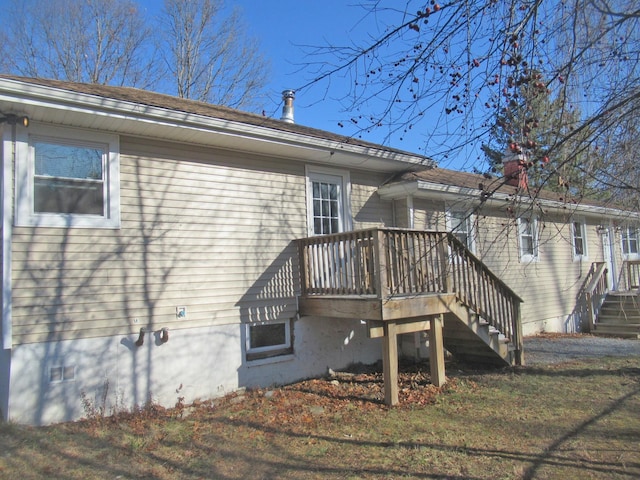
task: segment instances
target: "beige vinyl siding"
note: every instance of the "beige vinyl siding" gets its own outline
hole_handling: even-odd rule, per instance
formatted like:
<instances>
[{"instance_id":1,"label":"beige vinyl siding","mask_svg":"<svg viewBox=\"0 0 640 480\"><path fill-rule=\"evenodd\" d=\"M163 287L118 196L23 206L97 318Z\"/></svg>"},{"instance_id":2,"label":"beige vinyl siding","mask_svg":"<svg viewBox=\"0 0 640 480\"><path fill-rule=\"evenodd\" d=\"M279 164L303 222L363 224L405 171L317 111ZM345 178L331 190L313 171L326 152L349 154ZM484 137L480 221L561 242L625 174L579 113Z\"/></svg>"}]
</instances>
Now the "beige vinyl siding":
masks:
<instances>
[{"instance_id":1,"label":"beige vinyl siding","mask_svg":"<svg viewBox=\"0 0 640 480\"><path fill-rule=\"evenodd\" d=\"M377 175L367 172L351 171L352 197L351 204L354 223L354 229L363 229L384 226L388 227L393 225L393 214L391 202L384 201L378 196L377 191L378 187L386 180L386 176L381 174Z\"/></svg>"},{"instance_id":2,"label":"beige vinyl siding","mask_svg":"<svg viewBox=\"0 0 640 480\"><path fill-rule=\"evenodd\" d=\"M475 254L495 273L525 301L522 307L522 321L535 329L544 328L546 320L564 319L568 322L575 309L577 296L592 262L603 260L601 239L596 231L596 227L603 219L586 218L587 257L579 260L574 259L572 243L571 218L569 214L560 216L547 213L539 220L540 236L538 262L522 262L519 253L518 232L515 219L498 210L483 209L475 214L476 239ZM445 210L453 205L421 199L414 199L415 228L446 230ZM454 205L463 210L473 208L471 203L460 202ZM619 249L620 235L616 234L615 248Z\"/></svg>"},{"instance_id":3,"label":"beige vinyl siding","mask_svg":"<svg viewBox=\"0 0 640 480\"><path fill-rule=\"evenodd\" d=\"M13 238L13 306L14 344L109 335L130 335L143 326L174 329L237 323L288 319L295 316L298 284L297 252L293 240L307 235L305 167L303 163L156 142L152 145L139 140L122 137L121 141L121 230L42 228L15 228ZM391 205L381 201L374 192L384 177L361 172L351 172L352 212L356 229L391 223ZM179 305L187 308L187 319L176 319L176 309Z\"/></svg>"},{"instance_id":4,"label":"beige vinyl siding","mask_svg":"<svg viewBox=\"0 0 640 480\"><path fill-rule=\"evenodd\" d=\"M436 202L423 199L414 199L414 229L433 230L444 230L446 226L444 215L444 202Z\"/></svg>"},{"instance_id":5,"label":"beige vinyl siding","mask_svg":"<svg viewBox=\"0 0 640 480\"><path fill-rule=\"evenodd\" d=\"M400 199L396 199L392 201L393 206L394 222L392 225L393 227L406 228L410 227L409 210L406 199L402 198Z\"/></svg>"},{"instance_id":6,"label":"beige vinyl siding","mask_svg":"<svg viewBox=\"0 0 640 480\"><path fill-rule=\"evenodd\" d=\"M227 153L157 144L151 146L121 139L121 182L122 226L120 230L68 229L14 229L14 334L16 343L97 335L128 334L143 326L178 328L288 318L295 316L294 245L290 242L306 232L304 166L274 159L247 158ZM187 320L176 320L175 310L179 305L187 308Z\"/></svg>"},{"instance_id":7,"label":"beige vinyl siding","mask_svg":"<svg viewBox=\"0 0 640 480\"><path fill-rule=\"evenodd\" d=\"M478 255L501 279L523 298L522 313L523 324L538 323L540 329L544 329L544 320L567 319L574 313L577 296L592 262L602 260L602 247L593 224L587 224L587 246L588 258L578 261L574 260L571 239L571 225L567 219L548 215L539 220L539 255L537 261L525 262L520 260L518 245L518 234L515 220L504 216L500 217L495 215L482 217L478 234Z\"/></svg>"}]
</instances>

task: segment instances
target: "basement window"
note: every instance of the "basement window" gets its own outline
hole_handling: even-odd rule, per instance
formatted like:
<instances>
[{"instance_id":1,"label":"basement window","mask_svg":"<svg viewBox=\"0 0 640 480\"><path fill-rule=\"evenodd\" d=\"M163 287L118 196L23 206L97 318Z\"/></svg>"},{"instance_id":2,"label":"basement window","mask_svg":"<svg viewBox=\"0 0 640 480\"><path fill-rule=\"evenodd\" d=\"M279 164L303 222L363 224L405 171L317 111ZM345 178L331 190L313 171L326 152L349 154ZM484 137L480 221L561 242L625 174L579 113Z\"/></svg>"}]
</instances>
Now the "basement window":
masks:
<instances>
[{"instance_id":1,"label":"basement window","mask_svg":"<svg viewBox=\"0 0 640 480\"><path fill-rule=\"evenodd\" d=\"M289 354L293 353L291 334L291 321L283 321L281 322L275 322L247 324L246 329L246 355L248 361L255 360Z\"/></svg>"},{"instance_id":2,"label":"basement window","mask_svg":"<svg viewBox=\"0 0 640 480\"><path fill-rule=\"evenodd\" d=\"M75 366L55 366L49 368L49 379L50 383L57 383L73 381L75 380Z\"/></svg>"},{"instance_id":3,"label":"basement window","mask_svg":"<svg viewBox=\"0 0 640 480\"><path fill-rule=\"evenodd\" d=\"M57 127L32 126L28 133L23 131L16 145L17 157L16 174L16 225L21 226L76 227L118 228L120 224L119 191L119 141L117 136Z\"/></svg>"}]
</instances>

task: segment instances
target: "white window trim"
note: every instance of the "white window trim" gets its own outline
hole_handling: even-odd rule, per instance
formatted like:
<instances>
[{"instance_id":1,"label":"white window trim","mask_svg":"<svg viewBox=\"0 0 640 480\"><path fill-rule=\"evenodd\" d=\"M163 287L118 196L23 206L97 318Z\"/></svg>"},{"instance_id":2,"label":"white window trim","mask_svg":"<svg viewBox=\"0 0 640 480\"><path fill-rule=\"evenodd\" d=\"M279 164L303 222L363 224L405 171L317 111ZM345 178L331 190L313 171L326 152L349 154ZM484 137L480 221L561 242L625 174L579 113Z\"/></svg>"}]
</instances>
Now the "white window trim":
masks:
<instances>
[{"instance_id":1,"label":"white window trim","mask_svg":"<svg viewBox=\"0 0 640 480\"><path fill-rule=\"evenodd\" d=\"M519 256L521 262L526 263L530 263L539 261L539 241L538 222L537 217L533 216L532 217L518 218L517 221L517 232ZM529 220L531 226L532 232L533 254L525 253L523 249L521 230L521 220Z\"/></svg>"},{"instance_id":2,"label":"white window trim","mask_svg":"<svg viewBox=\"0 0 640 480\"><path fill-rule=\"evenodd\" d=\"M120 228L120 199L119 136L63 127L51 126L33 125L26 129L21 129L16 139L16 165L15 190L16 194L15 209L15 225L30 227L62 227L85 228ZM60 141L68 140L70 144L100 144L106 146L108 150L108 154L106 170L106 216L74 214L34 213L34 162L31 145L31 138L47 137Z\"/></svg>"},{"instance_id":3,"label":"white window trim","mask_svg":"<svg viewBox=\"0 0 640 480\"><path fill-rule=\"evenodd\" d=\"M586 222L583 218L578 217L574 217L571 221L570 225L571 235L572 252L574 261L583 260L588 258L588 244ZM583 253L579 255L576 251L575 237L575 223L579 223L580 227L580 231L583 244Z\"/></svg>"},{"instance_id":4,"label":"white window trim","mask_svg":"<svg viewBox=\"0 0 640 480\"><path fill-rule=\"evenodd\" d=\"M254 361L263 360L270 357L292 355L292 320L283 320L281 321L276 321L249 323L246 324L245 336L246 340L245 345L245 349L246 355L249 361ZM285 328L285 342L281 344L252 348L251 345L251 327L263 325L272 325L274 324L284 324Z\"/></svg>"},{"instance_id":5,"label":"white window trim","mask_svg":"<svg viewBox=\"0 0 640 480\"><path fill-rule=\"evenodd\" d=\"M454 233L454 228L458 225L454 225L454 218L453 214L456 213L461 214L468 218L464 221L468 222L469 230L465 233L467 233L469 241L467 247L471 252L475 254L476 248L476 235L475 216L468 211L451 208L447 208L446 213L446 225L447 231Z\"/></svg>"},{"instance_id":6,"label":"white window trim","mask_svg":"<svg viewBox=\"0 0 640 480\"><path fill-rule=\"evenodd\" d=\"M640 229L634 226L626 225L628 226L623 226L620 232L620 250L623 260L636 260L640 259ZM634 230L636 235L637 251L636 253L624 253L624 233L630 230Z\"/></svg>"},{"instance_id":7,"label":"white window trim","mask_svg":"<svg viewBox=\"0 0 640 480\"><path fill-rule=\"evenodd\" d=\"M306 185L307 223L308 236L314 236L313 213L313 198L312 181L320 181L324 178L329 177L340 177L342 180L342 199L342 231L352 231L353 223L350 200L351 196L351 190L350 173L346 170L335 169L305 165Z\"/></svg>"}]
</instances>

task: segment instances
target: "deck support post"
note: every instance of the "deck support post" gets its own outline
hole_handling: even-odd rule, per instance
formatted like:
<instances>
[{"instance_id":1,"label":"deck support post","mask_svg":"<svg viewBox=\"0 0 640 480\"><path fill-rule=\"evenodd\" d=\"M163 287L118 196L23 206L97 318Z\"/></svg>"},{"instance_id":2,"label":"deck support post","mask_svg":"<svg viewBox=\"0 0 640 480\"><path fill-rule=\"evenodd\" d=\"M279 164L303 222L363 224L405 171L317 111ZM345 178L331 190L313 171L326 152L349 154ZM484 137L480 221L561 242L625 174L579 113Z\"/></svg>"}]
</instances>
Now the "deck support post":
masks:
<instances>
[{"instance_id":1,"label":"deck support post","mask_svg":"<svg viewBox=\"0 0 640 480\"><path fill-rule=\"evenodd\" d=\"M443 314L432 316L430 323L429 342L430 370L432 384L437 387L441 387L446 383L445 368L443 334Z\"/></svg>"},{"instance_id":2,"label":"deck support post","mask_svg":"<svg viewBox=\"0 0 640 480\"><path fill-rule=\"evenodd\" d=\"M399 401L398 394L398 351L397 342L396 323L392 321L385 322L384 328L383 347L383 374L384 382L385 404L390 406L397 405Z\"/></svg>"}]
</instances>

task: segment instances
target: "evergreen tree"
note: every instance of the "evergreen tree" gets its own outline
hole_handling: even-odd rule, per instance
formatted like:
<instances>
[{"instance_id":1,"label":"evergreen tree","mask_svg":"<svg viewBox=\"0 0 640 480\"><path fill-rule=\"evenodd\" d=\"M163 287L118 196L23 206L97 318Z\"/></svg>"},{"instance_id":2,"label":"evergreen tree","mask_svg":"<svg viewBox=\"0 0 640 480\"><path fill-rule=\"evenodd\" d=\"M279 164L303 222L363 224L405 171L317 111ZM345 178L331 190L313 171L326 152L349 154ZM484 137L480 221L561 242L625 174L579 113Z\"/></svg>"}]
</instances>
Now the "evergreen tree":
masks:
<instances>
[{"instance_id":1,"label":"evergreen tree","mask_svg":"<svg viewBox=\"0 0 640 480\"><path fill-rule=\"evenodd\" d=\"M584 173L593 170L584 166L602 160L593 154L588 142L588 132L574 133L580 125L580 111L575 108L567 108L566 102L559 98L553 99L541 73L527 69L514 68L513 74L507 78L503 92L504 104L490 130L489 141L481 147L493 172L503 172L503 160L516 155L520 157L527 172L530 189L535 193L540 187L560 192L569 191L573 196L595 195L599 187L594 179Z\"/></svg>"}]
</instances>

